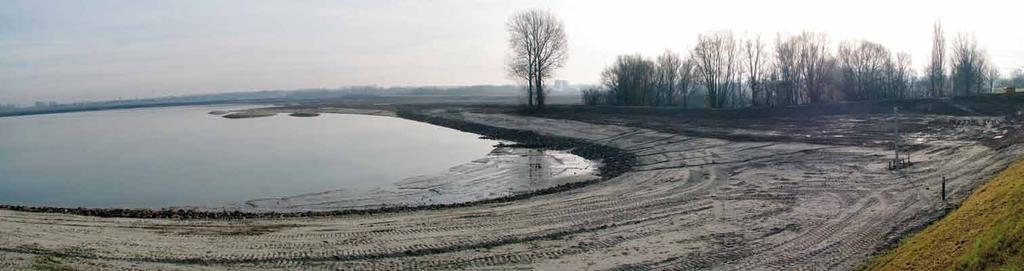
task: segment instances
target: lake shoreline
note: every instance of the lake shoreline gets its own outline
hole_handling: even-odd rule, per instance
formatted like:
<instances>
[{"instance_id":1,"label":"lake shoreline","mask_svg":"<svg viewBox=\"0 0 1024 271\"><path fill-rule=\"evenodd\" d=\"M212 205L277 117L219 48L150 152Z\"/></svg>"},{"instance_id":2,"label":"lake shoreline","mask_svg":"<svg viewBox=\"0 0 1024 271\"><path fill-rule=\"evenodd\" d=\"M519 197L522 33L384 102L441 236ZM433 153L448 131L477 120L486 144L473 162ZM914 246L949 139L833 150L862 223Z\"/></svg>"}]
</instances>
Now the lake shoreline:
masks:
<instances>
[{"instance_id":1,"label":"lake shoreline","mask_svg":"<svg viewBox=\"0 0 1024 271\"><path fill-rule=\"evenodd\" d=\"M529 131L508 129L437 117L406 108L400 110L341 108L307 108L303 110L295 110L284 107L270 107L231 111L221 116L227 118L232 115L239 115L245 118L274 116L279 113L293 114L301 111L300 117L313 117L322 113L376 115L401 118L477 134L487 138L513 142L516 146L544 150L565 150L591 161L599 161L597 178L560 184L555 186L497 197L453 203L414 205L402 205L362 208L344 208L336 210L303 210L289 211L228 208L224 206L212 207L196 206L168 207L159 209L139 208L104 208L13 205L0 205L0 209L15 211L43 213L58 213L102 217L133 218L210 219L237 219L293 217L315 217L372 214L424 210L433 210L521 200L536 196L566 191L602 181L619 175L629 170L635 159L632 155L617 149L570 138L540 135Z\"/></svg>"}]
</instances>

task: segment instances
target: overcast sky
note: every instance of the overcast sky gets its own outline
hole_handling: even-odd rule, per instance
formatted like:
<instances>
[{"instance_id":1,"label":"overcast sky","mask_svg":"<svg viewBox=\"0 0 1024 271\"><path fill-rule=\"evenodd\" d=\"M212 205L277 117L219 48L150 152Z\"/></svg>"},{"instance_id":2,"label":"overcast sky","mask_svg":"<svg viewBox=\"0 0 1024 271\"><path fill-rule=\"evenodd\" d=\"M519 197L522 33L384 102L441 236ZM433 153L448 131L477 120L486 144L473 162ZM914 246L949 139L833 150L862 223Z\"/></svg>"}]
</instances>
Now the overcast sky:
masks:
<instances>
[{"instance_id":1,"label":"overcast sky","mask_svg":"<svg viewBox=\"0 0 1024 271\"><path fill-rule=\"evenodd\" d=\"M802 30L827 31L833 44L846 39L867 39L881 43L893 50L911 52L915 67L920 70L930 51L931 24L941 19L950 38L960 31L972 31L1004 74L1024 64L1024 37L1020 17L1024 5L1017 1L725 1L476 1L460 0L402 1L179 1L80 1L0 0L0 103L28 103L41 100L74 101L269 89L324 88L371 84L386 86L431 85L509 84L504 67L507 51L506 19L517 10L536 8L548 9L564 19L571 48L569 62L556 76L574 83L597 83L600 71L622 53L656 54L668 49L687 51L699 33L730 28L739 36L760 33L773 42L776 32L796 33Z\"/></svg>"}]
</instances>

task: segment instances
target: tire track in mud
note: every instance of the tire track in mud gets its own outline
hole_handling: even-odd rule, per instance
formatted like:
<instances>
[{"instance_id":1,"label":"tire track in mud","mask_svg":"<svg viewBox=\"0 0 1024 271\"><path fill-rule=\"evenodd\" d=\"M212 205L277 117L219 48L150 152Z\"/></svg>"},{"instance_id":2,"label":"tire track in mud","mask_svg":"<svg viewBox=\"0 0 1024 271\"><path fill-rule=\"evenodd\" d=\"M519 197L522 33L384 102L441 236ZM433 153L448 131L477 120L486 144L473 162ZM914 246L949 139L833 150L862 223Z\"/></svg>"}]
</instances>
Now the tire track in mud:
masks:
<instances>
[{"instance_id":1,"label":"tire track in mud","mask_svg":"<svg viewBox=\"0 0 1024 271\"><path fill-rule=\"evenodd\" d=\"M621 202L611 202L611 206L605 207L599 206L586 208L589 210L598 209L607 209L601 212L607 213L624 214L630 214L634 213L633 210L618 210L609 208L612 206L620 206ZM568 209L570 210L561 210L558 215L564 215L586 217L591 217L587 211ZM660 210L655 206L651 206L657 204L649 204L645 205L635 204L636 208L629 208L637 211L648 210ZM697 189L707 189L710 182L703 182L704 185L692 187L689 192L697 192ZM680 204L680 201L673 202L666 199L660 199L660 201L668 201L668 204ZM399 234L406 234L410 232L382 231L385 232ZM597 225L605 224L609 222L597 221ZM622 218L614 218L608 221L624 220ZM692 201L696 199L692 198L684 201ZM678 195L686 195L685 193L677 194ZM623 217L631 217L629 216L619 215ZM709 207L704 209L711 209Z\"/></svg>"},{"instance_id":2,"label":"tire track in mud","mask_svg":"<svg viewBox=\"0 0 1024 271\"><path fill-rule=\"evenodd\" d=\"M328 238L362 236L378 238L386 236L407 235L422 233L432 233L465 230L470 229L475 230L500 226L511 228L521 228L526 225L536 225L553 224L565 221L570 221L583 217L600 217L621 212L643 210L652 206L668 203L677 204L684 204L703 199L702 197L696 197L682 198L680 194L674 197L682 199L661 198L665 195L637 195L614 199L607 198L583 202L577 201L570 203L568 207L528 214L529 219L525 220L519 219L527 214L521 213L512 213L498 214L473 220L444 220L443 223L437 220L424 221L413 224L404 224L381 228L376 227L372 230L361 232L350 232L326 234L276 235L258 236L254 239L272 239L281 240L307 238Z\"/></svg>"},{"instance_id":3,"label":"tire track in mud","mask_svg":"<svg viewBox=\"0 0 1024 271\"><path fill-rule=\"evenodd\" d=\"M63 257L140 262L192 264L206 265L217 264L236 264L269 263L273 266L280 266L282 262L288 265L295 262L347 261L369 260L400 257L421 256L479 249L526 242L543 239L552 239L563 236L608 229L625 225L635 224L666 217L708 210L711 206L703 206L695 208L661 214L648 215L641 217L632 212L617 212L613 215L597 221L584 223L569 227L569 230L557 231L529 236L504 236L491 240L469 243L447 242L420 244L396 248L392 250L373 248L351 251L342 251L337 255L320 256L312 255L292 247L283 248L292 252L283 254L251 253L220 258L208 258L186 257L177 258L155 257L139 257L133 258L72 254L41 250L0 248L0 251L37 254ZM547 256L570 254L567 252L553 253L547 252ZM387 230L388 235L395 234ZM259 247L256 249L264 249L267 247ZM581 252L587 249L577 250Z\"/></svg>"}]
</instances>

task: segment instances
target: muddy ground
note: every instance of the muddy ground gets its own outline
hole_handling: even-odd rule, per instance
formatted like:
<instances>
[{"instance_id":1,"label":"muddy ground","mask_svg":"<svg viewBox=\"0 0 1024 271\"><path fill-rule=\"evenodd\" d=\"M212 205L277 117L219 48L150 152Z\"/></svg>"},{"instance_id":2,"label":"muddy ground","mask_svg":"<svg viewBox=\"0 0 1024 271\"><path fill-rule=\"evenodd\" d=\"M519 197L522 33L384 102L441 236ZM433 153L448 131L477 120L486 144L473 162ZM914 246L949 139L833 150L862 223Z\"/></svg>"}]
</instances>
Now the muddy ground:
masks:
<instances>
[{"instance_id":1,"label":"muddy ground","mask_svg":"<svg viewBox=\"0 0 1024 271\"><path fill-rule=\"evenodd\" d=\"M346 269L425 270L446 269L663 270L718 269L735 270L854 269L874 253L941 216L987 178L1024 154L1019 101L977 100L925 100L902 104L903 143L915 165L895 172L886 168L893 155L891 104L845 104L832 109L813 107L714 111L665 109L556 106L539 115L523 115L511 106L314 104L278 109L282 112L317 109L323 113L352 113L339 108L368 108L468 129L488 127L615 148L636 158L611 178L581 186L509 201L492 202L459 207L331 216L246 219L159 219L115 218L0 210L0 269L44 268L111 269ZM951 197L944 202L938 191L945 176Z\"/></svg>"},{"instance_id":2,"label":"muddy ground","mask_svg":"<svg viewBox=\"0 0 1024 271\"><path fill-rule=\"evenodd\" d=\"M369 189L343 189L282 197L255 199L219 207L207 207L199 209L209 212L226 211L232 212L259 213L264 216L272 216L276 213L288 214L297 213L304 215L331 212L337 210L372 210L384 208L397 209L405 207L410 209L431 206L442 208L453 205L509 198L593 181L599 178L596 174L599 165L581 157L562 151L498 146L484 157L455 166L439 174L415 176L400 180L392 186Z\"/></svg>"}]
</instances>

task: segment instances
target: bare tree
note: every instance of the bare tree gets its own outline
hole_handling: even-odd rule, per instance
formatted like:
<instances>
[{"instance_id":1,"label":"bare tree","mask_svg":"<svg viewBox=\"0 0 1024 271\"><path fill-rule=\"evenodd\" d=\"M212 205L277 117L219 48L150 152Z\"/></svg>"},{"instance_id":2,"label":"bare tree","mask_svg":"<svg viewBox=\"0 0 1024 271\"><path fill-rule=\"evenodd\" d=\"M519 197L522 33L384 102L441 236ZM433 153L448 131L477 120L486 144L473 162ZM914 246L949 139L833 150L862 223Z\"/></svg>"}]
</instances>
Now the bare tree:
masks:
<instances>
[{"instance_id":1,"label":"bare tree","mask_svg":"<svg viewBox=\"0 0 1024 271\"><path fill-rule=\"evenodd\" d=\"M812 103L816 103L823 102L825 97L826 83L828 72L828 67L827 62L830 57L828 49L827 35L823 33L816 33L805 31L796 38L799 53L798 56L800 71L804 83L802 86L803 92L806 96L808 101Z\"/></svg>"},{"instance_id":2,"label":"bare tree","mask_svg":"<svg viewBox=\"0 0 1024 271\"><path fill-rule=\"evenodd\" d=\"M532 110L536 101L536 109L543 109L545 101L544 81L552 77L556 69L563 66L568 56L568 46L563 24L555 15L549 12L537 9L533 9L525 11L518 12L509 19L507 26L510 36L509 41L512 53L512 58L509 62L510 75L516 78L527 82L529 104Z\"/></svg>"},{"instance_id":3,"label":"bare tree","mask_svg":"<svg viewBox=\"0 0 1024 271\"><path fill-rule=\"evenodd\" d=\"M615 63L602 72L601 79L604 86L608 90L612 104L627 105L650 105L654 102L651 98L655 95L650 94L656 92L656 66L655 62L645 58L639 54L618 56Z\"/></svg>"},{"instance_id":4,"label":"bare tree","mask_svg":"<svg viewBox=\"0 0 1024 271\"><path fill-rule=\"evenodd\" d=\"M925 69L928 85L929 95L933 97L942 96L945 91L946 73L946 48L944 32L940 22L935 22L933 29L933 42L930 62Z\"/></svg>"},{"instance_id":5,"label":"bare tree","mask_svg":"<svg viewBox=\"0 0 1024 271\"><path fill-rule=\"evenodd\" d=\"M582 102L586 105L596 105L607 102L607 92L596 87L592 87L581 90L581 96Z\"/></svg>"},{"instance_id":6,"label":"bare tree","mask_svg":"<svg viewBox=\"0 0 1024 271\"><path fill-rule=\"evenodd\" d=\"M1022 67L1014 70L1010 76L1009 81L1009 86L1014 87L1024 87L1024 67Z\"/></svg>"},{"instance_id":7,"label":"bare tree","mask_svg":"<svg viewBox=\"0 0 1024 271\"><path fill-rule=\"evenodd\" d=\"M790 105L799 103L798 87L802 84L802 68L799 61L799 45L797 40L791 37L784 39L781 34L778 34L776 39L774 69L772 73L774 83L772 92L774 100L768 100L774 104Z\"/></svg>"},{"instance_id":8,"label":"bare tree","mask_svg":"<svg viewBox=\"0 0 1024 271\"><path fill-rule=\"evenodd\" d=\"M686 58L680 66L678 70L679 74L677 89L681 98L682 107L689 107L689 97L696 80L697 75L695 69L695 63L692 58Z\"/></svg>"},{"instance_id":9,"label":"bare tree","mask_svg":"<svg viewBox=\"0 0 1024 271\"><path fill-rule=\"evenodd\" d=\"M863 100L883 98L882 92L885 87L886 79L886 70L894 67L891 62L889 50L880 44L868 41L845 41L840 44L838 52L838 64L842 79L841 89L848 100Z\"/></svg>"},{"instance_id":10,"label":"bare tree","mask_svg":"<svg viewBox=\"0 0 1024 271\"><path fill-rule=\"evenodd\" d=\"M759 34L751 39L746 39L743 44L743 65L745 70L746 80L751 92L751 101L752 105L757 106L760 101L764 101L767 105L767 95L762 91L764 87L762 83L766 74L768 57L766 53L765 46Z\"/></svg>"},{"instance_id":11,"label":"bare tree","mask_svg":"<svg viewBox=\"0 0 1024 271\"><path fill-rule=\"evenodd\" d=\"M654 61L639 54L625 55L618 56L613 64L605 69L601 75L602 87L607 90L602 94L608 104L621 105L674 105L679 101L686 107L690 92L696 76L694 61L690 59L684 60L672 51L666 51ZM592 100L596 92L587 93Z\"/></svg>"},{"instance_id":12,"label":"bare tree","mask_svg":"<svg viewBox=\"0 0 1024 271\"><path fill-rule=\"evenodd\" d=\"M912 67L912 59L910 54L905 52L896 53L896 57L893 62L892 69L890 72L890 89L893 91L892 98L899 99L907 98L910 94L914 80L914 71Z\"/></svg>"},{"instance_id":13,"label":"bare tree","mask_svg":"<svg viewBox=\"0 0 1024 271\"><path fill-rule=\"evenodd\" d=\"M680 77L679 70L682 64L682 61L679 55L667 49L664 53L657 58L656 77L657 90L658 94L654 104L657 105L673 105L676 97L679 77Z\"/></svg>"},{"instance_id":14,"label":"bare tree","mask_svg":"<svg viewBox=\"0 0 1024 271\"><path fill-rule=\"evenodd\" d=\"M512 56L508 61L508 69L509 77L521 84L525 84L527 92L527 98L528 108L534 108L534 75L529 70L530 65L526 58L516 56Z\"/></svg>"},{"instance_id":15,"label":"bare tree","mask_svg":"<svg viewBox=\"0 0 1024 271\"><path fill-rule=\"evenodd\" d=\"M980 91L986 79L986 57L984 53L977 48L977 44L974 36L966 33L960 33L953 41L951 67L954 93L957 95L969 95Z\"/></svg>"},{"instance_id":16,"label":"bare tree","mask_svg":"<svg viewBox=\"0 0 1024 271\"><path fill-rule=\"evenodd\" d=\"M686 107L692 89L706 93L705 105L713 109L734 106L770 106L825 102L888 99L904 99L910 97L980 94L1000 86L1024 86L1024 71L1019 70L1003 80L984 50L979 48L973 35L959 34L948 47L941 23L935 23L933 30L933 48L929 62L919 77L911 66L913 61L908 53L891 51L879 43L861 40L842 42L834 52L825 33L804 31L797 35L778 35L773 49L767 49L760 37L736 39L731 31L712 32L699 35L689 57L682 58L668 50L653 61L638 55L623 55L601 75L608 92L604 96L615 104L638 105L673 105L681 102Z\"/></svg>"},{"instance_id":17,"label":"bare tree","mask_svg":"<svg viewBox=\"0 0 1024 271\"><path fill-rule=\"evenodd\" d=\"M990 64L988 76L989 86L989 92L991 92L995 91L997 81L1000 81L1001 75L1000 71L995 66Z\"/></svg>"},{"instance_id":18,"label":"bare tree","mask_svg":"<svg viewBox=\"0 0 1024 271\"><path fill-rule=\"evenodd\" d=\"M739 69L737 62L737 43L731 31L721 31L710 34L698 36L697 44L693 51L692 56L695 62L695 69L707 93L706 101L708 106L712 108L722 108L728 103L727 99L737 87L738 78L737 73Z\"/></svg>"}]
</instances>

